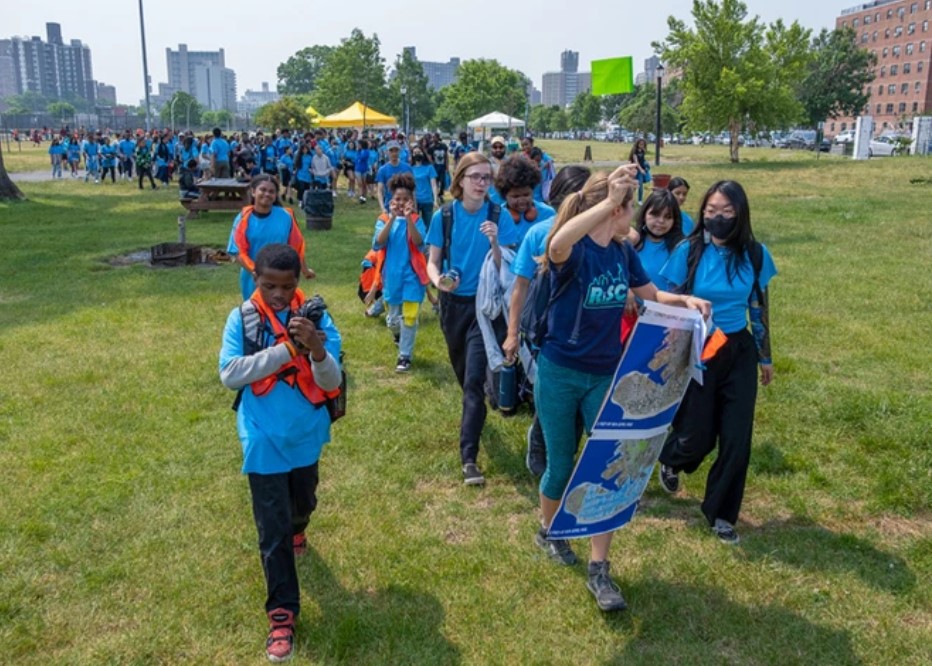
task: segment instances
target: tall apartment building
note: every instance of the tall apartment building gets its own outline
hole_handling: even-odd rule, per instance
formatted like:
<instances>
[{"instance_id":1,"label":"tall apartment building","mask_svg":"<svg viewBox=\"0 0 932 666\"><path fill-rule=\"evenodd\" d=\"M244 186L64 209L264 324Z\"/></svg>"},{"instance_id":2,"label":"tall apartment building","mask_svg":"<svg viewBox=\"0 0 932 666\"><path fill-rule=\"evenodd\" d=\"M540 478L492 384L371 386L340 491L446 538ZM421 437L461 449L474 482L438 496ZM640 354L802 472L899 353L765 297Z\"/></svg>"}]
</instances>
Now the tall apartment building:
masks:
<instances>
[{"instance_id":1,"label":"tall apartment building","mask_svg":"<svg viewBox=\"0 0 932 666\"><path fill-rule=\"evenodd\" d=\"M14 37L0 42L0 97L32 91L51 99L81 98L92 104L96 101L96 83L93 79L92 61L90 48L79 40L72 40L67 44L63 42L60 23L46 23L46 41L37 36L29 38ZM11 94L9 76L11 67L15 91Z\"/></svg>"},{"instance_id":2,"label":"tall apartment building","mask_svg":"<svg viewBox=\"0 0 932 666\"><path fill-rule=\"evenodd\" d=\"M257 91L247 89L238 103L238 112L242 114L251 114L267 104L279 101L280 97L279 92L271 90L268 82L261 82L261 90Z\"/></svg>"},{"instance_id":3,"label":"tall apartment building","mask_svg":"<svg viewBox=\"0 0 932 666\"><path fill-rule=\"evenodd\" d=\"M115 86L106 84L98 81L96 89L97 102L99 106L104 107L106 106L113 107L117 105L116 96L116 90Z\"/></svg>"},{"instance_id":4,"label":"tall apartment building","mask_svg":"<svg viewBox=\"0 0 932 666\"><path fill-rule=\"evenodd\" d=\"M460 59L457 57L450 58L447 63L418 60L416 53L416 47L408 46L403 49L421 64L424 72L428 79L428 84L430 88L436 91L448 85L455 83L457 78L457 71L460 65Z\"/></svg>"},{"instance_id":5,"label":"tall apartment building","mask_svg":"<svg viewBox=\"0 0 932 666\"><path fill-rule=\"evenodd\" d=\"M177 50L166 48L168 75L168 84L163 92L172 92L182 91L192 95L206 110L215 110L226 109L235 113L237 108L236 76L233 70L225 66L225 54L222 48L218 51L189 51L186 44L180 44ZM160 84L158 95L162 96L163 90Z\"/></svg>"},{"instance_id":6,"label":"tall apartment building","mask_svg":"<svg viewBox=\"0 0 932 666\"><path fill-rule=\"evenodd\" d=\"M565 107L570 105L578 95L591 90L591 72L578 72L579 56L578 52L567 50L560 54L561 70L557 72L548 72L543 75L542 88L542 103L546 106L555 106Z\"/></svg>"},{"instance_id":7,"label":"tall apartment building","mask_svg":"<svg viewBox=\"0 0 932 666\"><path fill-rule=\"evenodd\" d=\"M864 114L874 116L875 133L893 130L907 131L911 129L912 117L932 113L932 32L929 27L932 16L932 0L875 0L844 10L836 20L836 28L849 27L855 29L858 45L877 54L877 63L874 80L870 85L870 99ZM832 135L854 126L855 119L850 117L827 120L826 133Z\"/></svg>"}]
</instances>

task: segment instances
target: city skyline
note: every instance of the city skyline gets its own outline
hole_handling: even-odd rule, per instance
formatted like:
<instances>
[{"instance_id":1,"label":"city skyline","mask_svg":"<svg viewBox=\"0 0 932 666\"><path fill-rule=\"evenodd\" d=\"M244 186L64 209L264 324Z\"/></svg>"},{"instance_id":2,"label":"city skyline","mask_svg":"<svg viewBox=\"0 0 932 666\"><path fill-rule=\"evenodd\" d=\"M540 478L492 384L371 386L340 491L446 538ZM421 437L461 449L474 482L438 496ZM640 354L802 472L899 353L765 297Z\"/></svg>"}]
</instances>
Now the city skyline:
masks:
<instances>
[{"instance_id":1,"label":"city skyline","mask_svg":"<svg viewBox=\"0 0 932 666\"><path fill-rule=\"evenodd\" d=\"M579 71L588 71L591 60L630 54L638 65L654 54L649 42L665 38L667 17L672 14L690 23L692 0L664 0L649 6L618 7L618 3L592 0L574 4L581 21L566 22L566 4L555 0L539 0L532 15L522 6L497 6L495 20L468 13L467 18L459 8L413 0L389 7L365 0L355 4L356 13L334 12L332 16L308 11L306 3L284 0L267 19L275 34L257 49L257 39L268 32L256 28L262 22L254 7L209 3L195 4L166 0L146 6L146 36L152 93L157 93L158 82L169 79L163 52L181 42L198 51L226 50L227 67L235 71L239 90L258 90L264 80L276 88L276 67L301 48L315 44L337 44L357 26L368 36L377 33L387 68L406 46L416 46L420 60L446 63L451 57L496 59L505 66L522 71L540 89L544 72L555 71L561 51L579 51ZM34 0L27 11L5 16L3 37L44 35L46 22L61 23L64 31L88 45L94 54L94 78L116 87L118 103L137 105L144 94L137 3L110 4L95 0L72 6L49 0ZM747 0L748 13L768 23L780 18L789 23L796 20L814 32L834 26L836 16L844 9L860 3L848 2L811 3L800 0L786 0L777 7L763 0ZM309 25L309 30L289 32L280 26ZM281 18L307 14L306 24ZM429 29L422 28L419 16L430 17Z\"/></svg>"}]
</instances>

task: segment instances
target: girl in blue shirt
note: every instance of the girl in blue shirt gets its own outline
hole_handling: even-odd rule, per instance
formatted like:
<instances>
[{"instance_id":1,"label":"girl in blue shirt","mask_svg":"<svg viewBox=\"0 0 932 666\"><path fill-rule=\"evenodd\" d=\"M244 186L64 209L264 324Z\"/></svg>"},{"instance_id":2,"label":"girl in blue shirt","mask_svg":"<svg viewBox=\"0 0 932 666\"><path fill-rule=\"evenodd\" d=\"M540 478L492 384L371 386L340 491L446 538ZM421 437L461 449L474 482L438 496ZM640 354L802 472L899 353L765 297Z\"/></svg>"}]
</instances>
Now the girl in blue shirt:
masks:
<instances>
[{"instance_id":1,"label":"girl in blue shirt","mask_svg":"<svg viewBox=\"0 0 932 666\"><path fill-rule=\"evenodd\" d=\"M347 194L348 198L354 198L356 195L356 185L355 166L357 155L356 142L350 138L344 145L342 156L342 170L348 181L348 189Z\"/></svg>"},{"instance_id":2,"label":"girl in blue shirt","mask_svg":"<svg viewBox=\"0 0 932 666\"><path fill-rule=\"evenodd\" d=\"M750 455L759 365L761 385L767 386L773 379L773 368L770 349L767 287L776 270L769 251L754 240L747 197L741 185L733 181L720 181L712 186L703 199L696 228L689 238L675 249L662 271L662 275L680 288L712 302L714 323L726 337L724 344L706 364L702 385L691 382L673 422L673 428L660 455L660 483L667 492L676 492L679 487L679 472L693 473L718 443L718 456L709 471L701 509L714 533L723 543L736 544L739 538L734 526L741 507ZM759 259L758 290L755 286L755 256Z\"/></svg>"},{"instance_id":3,"label":"girl in blue shirt","mask_svg":"<svg viewBox=\"0 0 932 666\"><path fill-rule=\"evenodd\" d=\"M369 143L367 139L362 139L359 143L359 147L354 167L355 182L357 183L360 204L365 204L367 199L368 187L368 178L370 171L370 156Z\"/></svg>"},{"instance_id":4,"label":"girl in blue shirt","mask_svg":"<svg viewBox=\"0 0 932 666\"><path fill-rule=\"evenodd\" d=\"M413 154L414 160L413 171L415 186L415 196L418 212L422 219L431 219L434 209L437 205L437 172L421 149L415 149Z\"/></svg>"},{"instance_id":5,"label":"girl in blue shirt","mask_svg":"<svg viewBox=\"0 0 932 666\"><path fill-rule=\"evenodd\" d=\"M517 241L519 245L530 229L536 224L555 217L554 209L541 201L534 200L534 193L541 183L540 169L533 161L523 155L514 155L501 162L495 181L496 187L504 202L502 223L514 227Z\"/></svg>"},{"instance_id":6,"label":"girl in blue shirt","mask_svg":"<svg viewBox=\"0 0 932 666\"><path fill-rule=\"evenodd\" d=\"M635 166L624 165L608 176L602 172L592 176L580 192L565 199L549 237L542 268L550 273L552 294L563 288L548 310L548 330L539 353L535 400L547 450L546 469L540 483L541 528L535 536L535 542L552 560L565 565L575 564L576 557L566 540L548 539L548 531L573 469L577 438L575 425L577 410L582 413L586 431L591 430L609 388L622 352L619 330L629 288L642 299L699 309L708 315L709 304L701 299L656 290L629 243L615 240L627 234L634 215ZM627 607L620 590L610 577L607 557L613 533L592 536L587 586L602 611L617 611Z\"/></svg>"},{"instance_id":7,"label":"girl in blue shirt","mask_svg":"<svg viewBox=\"0 0 932 666\"><path fill-rule=\"evenodd\" d=\"M294 159L295 179L295 187L299 204L303 201L304 192L310 188L312 180L311 171L311 167L313 156L307 144L302 144L299 149Z\"/></svg>"},{"instance_id":8,"label":"girl in blue shirt","mask_svg":"<svg viewBox=\"0 0 932 666\"><path fill-rule=\"evenodd\" d=\"M292 149L290 145L285 145L284 151L278 161L278 168L281 186L284 188L284 196L290 204L294 204L294 200L292 196L292 183L294 171L294 160L292 156Z\"/></svg>"},{"instance_id":9,"label":"girl in blue shirt","mask_svg":"<svg viewBox=\"0 0 932 666\"><path fill-rule=\"evenodd\" d=\"M62 178L62 162L65 149L61 144L58 138L54 138L48 152L50 156L52 171L52 178Z\"/></svg>"},{"instance_id":10,"label":"girl in blue shirt","mask_svg":"<svg viewBox=\"0 0 932 666\"><path fill-rule=\"evenodd\" d=\"M661 270L669 258L672 251L683 238L681 213L676 198L669 190L659 189L652 192L638 211L637 220L637 228L639 239L635 246L642 263L653 283L663 289L667 289L673 287L661 274Z\"/></svg>"},{"instance_id":11,"label":"girl in blue shirt","mask_svg":"<svg viewBox=\"0 0 932 666\"><path fill-rule=\"evenodd\" d=\"M642 138L636 140L629 154L629 162L635 165L637 169L637 181L638 185L637 202L640 206L643 199L643 187L645 183L651 182L651 177L650 166L646 156L646 140Z\"/></svg>"},{"instance_id":12,"label":"girl in blue shirt","mask_svg":"<svg viewBox=\"0 0 932 666\"><path fill-rule=\"evenodd\" d=\"M686 201L690 187L687 181L681 177L672 177L667 188L676 198L681 212L682 220L682 232L685 237L691 234L695 226L693 219L685 210Z\"/></svg>"},{"instance_id":13,"label":"girl in blue shirt","mask_svg":"<svg viewBox=\"0 0 932 666\"><path fill-rule=\"evenodd\" d=\"M110 139L105 137L100 148L102 171L101 178L104 182L109 171L111 177L111 182L115 184L117 151L116 147L110 143Z\"/></svg>"},{"instance_id":14,"label":"girl in blue shirt","mask_svg":"<svg viewBox=\"0 0 932 666\"><path fill-rule=\"evenodd\" d=\"M67 157L72 177L77 179L81 153L81 146L76 136L68 141L66 149L67 151Z\"/></svg>"}]
</instances>

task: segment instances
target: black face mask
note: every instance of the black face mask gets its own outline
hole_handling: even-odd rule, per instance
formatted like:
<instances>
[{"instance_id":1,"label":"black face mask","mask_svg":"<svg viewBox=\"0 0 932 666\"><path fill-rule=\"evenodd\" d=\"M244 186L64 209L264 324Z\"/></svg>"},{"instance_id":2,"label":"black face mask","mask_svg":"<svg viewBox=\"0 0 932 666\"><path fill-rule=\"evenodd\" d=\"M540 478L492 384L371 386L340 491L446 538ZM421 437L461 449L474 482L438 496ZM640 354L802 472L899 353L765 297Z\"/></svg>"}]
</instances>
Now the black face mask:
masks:
<instances>
[{"instance_id":1,"label":"black face mask","mask_svg":"<svg viewBox=\"0 0 932 666\"><path fill-rule=\"evenodd\" d=\"M728 218L722 215L718 215L704 220L705 227L714 238L721 240L725 240L731 235L735 228L736 224L736 218L732 217Z\"/></svg>"}]
</instances>

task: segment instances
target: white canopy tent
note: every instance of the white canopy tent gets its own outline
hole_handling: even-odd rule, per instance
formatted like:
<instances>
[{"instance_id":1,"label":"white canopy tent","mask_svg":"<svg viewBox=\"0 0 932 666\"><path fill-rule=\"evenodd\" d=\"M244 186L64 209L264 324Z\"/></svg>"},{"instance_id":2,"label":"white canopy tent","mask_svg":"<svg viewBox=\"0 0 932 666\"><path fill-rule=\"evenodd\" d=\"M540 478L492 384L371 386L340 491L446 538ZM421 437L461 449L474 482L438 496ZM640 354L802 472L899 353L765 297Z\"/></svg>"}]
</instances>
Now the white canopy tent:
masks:
<instances>
[{"instance_id":1,"label":"white canopy tent","mask_svg":"<svg viewBox=\"0 0 932 666\"><path fill-rule=\"evenodd\" d=\"M512 134L514 128L522 128L526 125L523 120L509 116L501 112L492 112L468 122L467 126L472 132L475 137L484 140L491 138L497 131L506 130L508 134Z\"/></svg>"}]
</instances>

